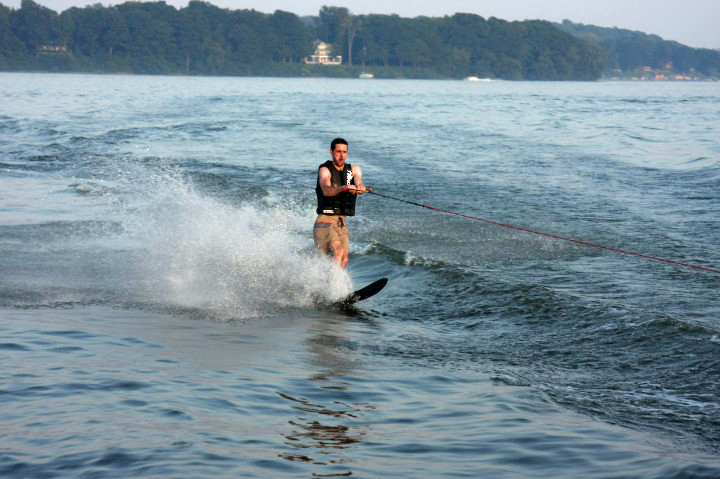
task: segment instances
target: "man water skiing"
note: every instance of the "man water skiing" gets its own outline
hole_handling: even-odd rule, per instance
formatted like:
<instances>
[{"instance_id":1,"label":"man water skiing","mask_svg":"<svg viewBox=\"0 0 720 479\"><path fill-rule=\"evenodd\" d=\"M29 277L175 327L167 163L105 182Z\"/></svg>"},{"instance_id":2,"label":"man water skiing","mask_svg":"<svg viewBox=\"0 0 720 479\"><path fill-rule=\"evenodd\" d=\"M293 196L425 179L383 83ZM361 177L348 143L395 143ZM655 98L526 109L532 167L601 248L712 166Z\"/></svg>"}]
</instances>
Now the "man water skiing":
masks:
<instances>
[{"instance_id":1,"label":"man water skiing","mask_svg":"<svg viewBox=\"0 0 720 479\"><path fill-rule=\"evenodd\" d=\"M345 217L354 215L357 195L367 191L362 182L362 171L359 166L346 163L348 152L348 146L347 141L341 138L336 138L331 143L330 151L332 160L327 161L318 167L316 193L318 204L313 236L316 246L324 253L332 255L333 260L337 262L344 269L348 263L349 245L349 236Z\"/></svg>"}]
</instances>

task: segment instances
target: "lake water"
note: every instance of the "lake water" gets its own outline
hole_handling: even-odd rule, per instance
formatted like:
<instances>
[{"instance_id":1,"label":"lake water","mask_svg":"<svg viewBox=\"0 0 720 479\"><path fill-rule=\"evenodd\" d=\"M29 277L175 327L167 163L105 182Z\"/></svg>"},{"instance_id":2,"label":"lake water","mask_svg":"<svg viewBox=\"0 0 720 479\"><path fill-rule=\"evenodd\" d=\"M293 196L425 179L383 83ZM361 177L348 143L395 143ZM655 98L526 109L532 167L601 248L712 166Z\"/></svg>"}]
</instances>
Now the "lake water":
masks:
<instances>
[{"instance_id":1,"label":"lake water","mask_svg":"<svg viewBox=\"0 0 720 479\"><path fill-rule=\"evenodd\" d=\"M328 159L329 140L339 135L349 140L350 162L362 165L365 184L381 194L473 217L710 269L720 270L720 83L551 83L0 74L0 477L367 478L720 478L720 273L587 246L371 195L359 197L357 215L349 220L352 250L348 270L340 271L316 253L312 243L316 167ZM389 277L388 286L349 315L320 306L380 277Z\"/></svg>"}]
</instances>

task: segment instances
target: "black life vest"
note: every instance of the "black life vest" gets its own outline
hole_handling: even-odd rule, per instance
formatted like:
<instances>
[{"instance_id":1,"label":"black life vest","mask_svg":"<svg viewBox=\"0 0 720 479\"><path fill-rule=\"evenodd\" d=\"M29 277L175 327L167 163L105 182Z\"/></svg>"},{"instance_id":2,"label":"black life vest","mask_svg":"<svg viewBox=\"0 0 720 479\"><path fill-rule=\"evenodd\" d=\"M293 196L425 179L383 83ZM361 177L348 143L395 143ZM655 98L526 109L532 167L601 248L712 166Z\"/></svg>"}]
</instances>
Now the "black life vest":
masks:
<instances>
[{"instance_id":1,"label":"black life vest","mask_svg":"<svg viewBox=\"0 0 720 479\"><path fill-rule=\"evenodd\" d=\"M355 207L357 195L346 192L342 192L335 196L324 196L319 183L319 170L316 184L316 194L318 202L317 214L333 215L352 216L355 214ZM318 170L324 166L330 171L331 177L331 186L337 186L354 185L355 183L350 164L345 164L344 169L340 171L336 169L332 161L328 161L319 166Z\"/></svg>"}]
</instances>

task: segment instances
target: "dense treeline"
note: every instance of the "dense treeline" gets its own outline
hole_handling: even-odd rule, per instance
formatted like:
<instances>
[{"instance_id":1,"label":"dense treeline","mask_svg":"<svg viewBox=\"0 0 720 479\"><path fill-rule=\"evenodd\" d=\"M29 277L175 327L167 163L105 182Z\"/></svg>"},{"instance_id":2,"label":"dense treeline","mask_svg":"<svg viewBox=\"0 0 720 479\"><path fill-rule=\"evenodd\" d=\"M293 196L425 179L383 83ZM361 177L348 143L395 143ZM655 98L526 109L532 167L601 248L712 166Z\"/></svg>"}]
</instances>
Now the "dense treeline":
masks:
<instances>
[{"instance_id":1,"label":"dense treeline","mask_svg":"<svg viewBox=\"0 0 720 479\"><path fill-rule=\"evenodd\" d=\"M271 14L248 10L228 10L200 1L191 1L185 8L177 9L162 2L131 2L109 7L99 5L56 12L29 0L22 0L21 9L11 9L0 4L0 70L80 71L179 74L266 75L354 75L362 68L388 76L439 77L483 76L510 79L549 80L593 80L601 76L606 57L601 47L561 31L549 22L537 21L511 22L468 14L457 14L440 18L403 18L396 15L353 15L343 7L323 7L317 17L301 18L292 13L278 10ZM337 54L343 55L343 67L305 65L302 60L312 53L315 38L330 43Z\"/></svg>"},{"instance_id":2,"label":"dense treeline","mask_svg":"<svg viewBox=\"0 0 720 479\"><path fill-rule=\"evenodd\" d=\"M720 51L708 49L694 49L673 41L666 41L658 36L624 29L599 27L590 25L577 24L565 19L558 27L577 37L598 45L607 53L606 70L632 71L645 67L649 67L655 70L669 69L673 71L683 73L696 72L707 77L720 78Z\"/></svg>"},{"instance_id":3,"label":"dense treeline","mask_svg":"<svg viewBox=\"0 0 720 479\"><path fill-rule=\"evenodd\" d=\"M348 60L368 65L375 65L433 69L447 76L460 77L471 75L509 79L546 80L593 80L600 76L605 58L601 49L560 32L551 23L540 21L509 22L493 18L487 20L477 15L459 13L449 17L437 18L418 17L413 19L384 15L370 15L353 17L346 25L354 23L355 36L352 42L348 33L354 30L346 27L344 35L323 37L324 31L319 29L319 38L345 47L343 51ZM346 10L334 7L322 7L320 19L324 10Z\"/></svg>"},{"instance_id":4,"label":"dense treeline","mask_svg":"<svg viewBox=\"0 0 720 479\"><path fill-rule=\"evenodd\" d=\"M278 11L270 15L251 10L228 11L207 3L194 1L180 11L162 2L131 2L106 8L99 5L83 8L71 8L59 14L30 0L22 0L21 9L13 10L0 6L0 68L7 70L95 71L110 72L190 74L250 74L257 70L269 74L274 64L297 63L312 50L312 30L293 13Z\"/></svg>"}]
</instances>

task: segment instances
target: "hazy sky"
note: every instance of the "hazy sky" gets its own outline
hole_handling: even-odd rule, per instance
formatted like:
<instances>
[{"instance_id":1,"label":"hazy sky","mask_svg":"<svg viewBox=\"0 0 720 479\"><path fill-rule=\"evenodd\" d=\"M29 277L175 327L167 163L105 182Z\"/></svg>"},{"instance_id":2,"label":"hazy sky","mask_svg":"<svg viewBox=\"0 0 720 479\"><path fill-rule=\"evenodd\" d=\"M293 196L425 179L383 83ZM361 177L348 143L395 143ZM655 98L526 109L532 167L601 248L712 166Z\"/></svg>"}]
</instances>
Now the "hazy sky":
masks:
<instances>
[{"instance_id":1,"label":"hazy sky","mask_svg":"<svg viewBox=\"0 0 720 479\"><path fill-rule=\"evenodd\" d=\"M421 15L436 17L461 12L474 13L487 18L492 16L507 20L541 19L552 21L570 20L574 22L607 27L616 27L656 34L667 40L674 40L689 46L720 49L720 0L437 0L433 1L401 0L209 0L213 4L224 8L237 9L252 9L270 13L277 9L285 10L300 15L316 15L322 5L346 6L353 14L377 13L388 14L394 13L404 17L413 17ZM71 7L100 3L106 6L111 4L124 3L125 0L34 0L38 3L59 12ZM21 0L0 0L3 5L19 9ZM187 0L164 0L168 4L181 8L187 5Z\"/></svg>"}]
</instances>

